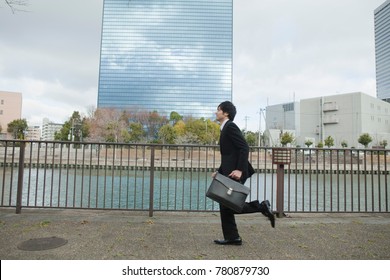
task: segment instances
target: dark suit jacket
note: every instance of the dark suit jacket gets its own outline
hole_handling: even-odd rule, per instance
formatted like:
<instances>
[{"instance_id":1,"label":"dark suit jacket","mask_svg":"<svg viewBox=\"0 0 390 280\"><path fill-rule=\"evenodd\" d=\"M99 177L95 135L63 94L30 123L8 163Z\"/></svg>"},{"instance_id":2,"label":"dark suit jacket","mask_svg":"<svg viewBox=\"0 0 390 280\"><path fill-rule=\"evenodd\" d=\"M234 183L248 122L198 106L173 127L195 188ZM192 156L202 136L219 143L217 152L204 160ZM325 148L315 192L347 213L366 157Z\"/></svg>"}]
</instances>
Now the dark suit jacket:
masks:
<instances>
[{"instance_id":1,"label":"dark suit jacket","mask_svg":"<svg viewBox=\"0 0 390 280\"><path fill-rule=\"evenodd\" d=\"M254 171L251 165L248 161L249 151L249 147L241 131L235 123L229 120L226 123L221 132L219 144L220 144L221 160L221 165L218 170L220 174L227 176L234 170L238 170L242 171L242 176L240 179L240 183L245 183L246 179L250 177L254 172Z\"/></svg>"}]
</instances>

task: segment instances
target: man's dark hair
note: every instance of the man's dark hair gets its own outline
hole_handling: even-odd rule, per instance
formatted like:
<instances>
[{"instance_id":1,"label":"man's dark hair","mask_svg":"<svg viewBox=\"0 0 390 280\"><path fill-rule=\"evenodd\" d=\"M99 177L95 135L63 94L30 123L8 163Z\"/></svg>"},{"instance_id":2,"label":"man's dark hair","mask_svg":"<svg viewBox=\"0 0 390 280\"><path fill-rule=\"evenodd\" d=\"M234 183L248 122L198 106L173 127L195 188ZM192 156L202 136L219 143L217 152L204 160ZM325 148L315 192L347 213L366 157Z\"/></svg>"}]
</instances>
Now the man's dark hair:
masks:
<instances>
[{"instance_id":1,"label":"man's dark hair","mask_svg":"<svg viewBox=\"0 0 390 280\"><path fill-rule=\"evenodd\" d=\"M229 120L233 121L237 112L236 109L236 108L232 102L228 101L224 101L217 107L225 113L229 114L228 115Z\"/></svg>"}]
</instances>

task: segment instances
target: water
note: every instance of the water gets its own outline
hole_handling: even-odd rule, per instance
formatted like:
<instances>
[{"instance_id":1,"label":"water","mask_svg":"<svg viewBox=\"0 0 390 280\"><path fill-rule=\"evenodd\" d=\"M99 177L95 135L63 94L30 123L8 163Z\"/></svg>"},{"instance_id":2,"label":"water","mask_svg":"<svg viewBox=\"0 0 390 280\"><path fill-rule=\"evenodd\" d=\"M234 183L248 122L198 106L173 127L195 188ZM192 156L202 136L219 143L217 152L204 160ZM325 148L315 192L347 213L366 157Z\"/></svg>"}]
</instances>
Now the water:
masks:
<instances>
[{"instance_id":1,"label":"water","mask_svg":"<svg viewBox=\"0 0 390 280\"><path fill-rule=\"evenodd\" d=\"M32 169L25 170L22 202L22 206L39 207L81 208L102 209L119 209L148 210L150 203L150 171L129 170L123 171L116 170L76 169ZM285 175L284 208L286 212L298 212L302 211L319 212L355 212L388 211L389 205L389 192L387 188L386 175L293 174ZM154 171L153 210L173 210L194 211L217 210L218 205L204 196L212 180L210 172L190 172L180 171L176 172L160 171ZM260 200L268 199L276 207L276 174L256 174L245 184L252 189L248 200ZM0 171L1 185L1 206L16 206L17 169L6 168Z\"/></svg>"}]
</instances>

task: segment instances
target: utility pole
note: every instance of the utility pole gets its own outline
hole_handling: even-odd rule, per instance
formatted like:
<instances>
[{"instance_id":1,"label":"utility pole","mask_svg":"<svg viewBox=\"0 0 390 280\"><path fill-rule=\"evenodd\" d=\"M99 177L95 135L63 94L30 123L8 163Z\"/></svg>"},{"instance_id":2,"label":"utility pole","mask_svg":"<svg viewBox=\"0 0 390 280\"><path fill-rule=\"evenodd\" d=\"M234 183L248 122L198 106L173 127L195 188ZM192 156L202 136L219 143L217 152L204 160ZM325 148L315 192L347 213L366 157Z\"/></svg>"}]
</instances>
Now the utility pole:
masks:
<instances>
[{"instance_id":1,"label":"utility pole","mask_svg":"<svg viewBox=\"0 0 390 280\"><path fill-rule=\"evenodd\" d=\"M261 107L259 110L259 125L258 140L258 144L260 148L261 145L261 119L263 110Z\"/></svg>"},{"instance_id":2,"label":"utility pole","mask_svg":"<svg viewBox=\"0 0 390 280\"><path fill-rule=\"evenodd\" d=\"M245 119L245 132L247 132L247 121L249 120L249 116L245 116L244 121Z\"/></svg>"},{"instance_id":3,"label":"utility pole","mask_svg":"<svg viewBox=\"0 0 390 280\"><path fill-rule=\"evenodd\" d=\"M266 109L262 109L261 111L261 115L263 116L265 123L265 130L267 130L267 125L266 114L265 116ZM267 135L269 136L269 140L270 140L273 147L274 144L272 137L272 134Z\"/></svg>"}]
</instances>

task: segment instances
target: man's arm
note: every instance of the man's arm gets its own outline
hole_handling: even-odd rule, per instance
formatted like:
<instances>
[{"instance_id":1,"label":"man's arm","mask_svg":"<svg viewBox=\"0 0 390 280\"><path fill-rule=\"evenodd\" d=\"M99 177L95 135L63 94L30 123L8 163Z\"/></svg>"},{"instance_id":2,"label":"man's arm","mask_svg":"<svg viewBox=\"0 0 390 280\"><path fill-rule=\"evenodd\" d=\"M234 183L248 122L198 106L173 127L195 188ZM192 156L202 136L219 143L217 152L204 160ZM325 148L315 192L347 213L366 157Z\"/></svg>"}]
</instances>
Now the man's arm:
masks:
<instances>
[{"instance_id":1,"label":"man's arm","mask_svg":"<svg viewBox=\"0 0 390 280\"><path fill-rule=\"evenodd\" d=\"M242 177L242 173L248 169L248 165L249 147L241 131L236 124L232 123L231 123L228 128L228 133L229 137L231 140L234 147L237 151L237 162L236 169L232 171L228 176L238 180Z\"/></svg>"}]
</instances>

